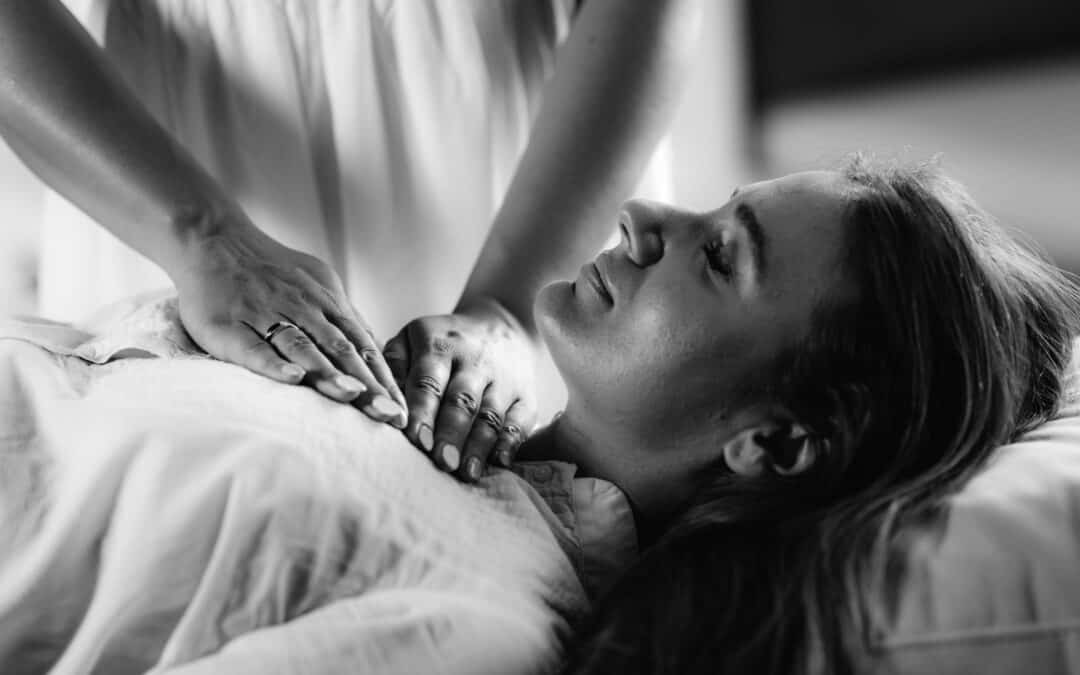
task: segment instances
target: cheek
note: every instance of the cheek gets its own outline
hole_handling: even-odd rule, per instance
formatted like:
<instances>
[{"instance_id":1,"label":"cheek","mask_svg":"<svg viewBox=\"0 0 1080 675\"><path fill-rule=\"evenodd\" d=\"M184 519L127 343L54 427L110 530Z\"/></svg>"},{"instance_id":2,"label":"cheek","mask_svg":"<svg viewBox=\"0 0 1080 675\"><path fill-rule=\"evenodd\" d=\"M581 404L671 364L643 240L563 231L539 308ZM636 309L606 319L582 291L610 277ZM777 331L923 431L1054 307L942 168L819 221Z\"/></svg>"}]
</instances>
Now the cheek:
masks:
<instances>
[{"instance_id":1,"label":"cheek","mask_svg":"<svg viewBox=\"0 0 1080 675\"><path fill-rule=\"evenodd\" d=\"M726 340L723 321L718 311L708 311L700 305L699 299L687 299L685 295L667 293L661 297L639 296L629 305L610 315L594 316L582 312L568 289L554 284L541 290L534 307L534 316L552 357L573 397L599 412L637 421L662 418L669 421L692 411L686 410L687 403L703 400L712 406L712 391L717 384L718 354Z\"/></svg>"},{"instance_id":2,"label":"cheek","mask_svg":"<svg viewBox=\"0 0 1080 675\"><path fill-rule=\"evenodd\" d=\"M672 419L699 418L702 413L709 415L724 408L734 386L757 370L763 354L769 351L768 321L739 304L682 296L684 301L677 304L670 302L650 304L639 313L637 322L625 331L633 343L635 375L638 395L649 402L650 409L659 414L669 415Z\"/></svg>"},{"instance_id":3,"label":"cheek","mask_svg":"<svg viewBox=\"0 0 1080 675\"><path fill-rule=\"evenodd\" d=\"M702 305L700 299L678 294L668 294L658 298L643 298L627 325L620 327L621 332L631 344L630 350L643 360L661 365L668 370L678 370L682 365L715 351L716 344L722 337L723 326L722 317L713 308Z\"/></svg>"},{"instance_id":4,"label":"cheek","mask_svg":"<svg viewBox=\"0 0 1080 675\"><path fill-rule=\"evenodd\" d=\"M679 403L678 399L685 391L689 376L702 362L708 362L707 354L711 354L715 335L700 312L689 311L675 303L669 295L661 302L642 302L631 315L620 321L611 340L611 356L601 357L606 363L607 376L612 395L622 400L623 405L632 405L627 399L632 395L635 402L653 409Z\"/></svg>"}]
</instances>

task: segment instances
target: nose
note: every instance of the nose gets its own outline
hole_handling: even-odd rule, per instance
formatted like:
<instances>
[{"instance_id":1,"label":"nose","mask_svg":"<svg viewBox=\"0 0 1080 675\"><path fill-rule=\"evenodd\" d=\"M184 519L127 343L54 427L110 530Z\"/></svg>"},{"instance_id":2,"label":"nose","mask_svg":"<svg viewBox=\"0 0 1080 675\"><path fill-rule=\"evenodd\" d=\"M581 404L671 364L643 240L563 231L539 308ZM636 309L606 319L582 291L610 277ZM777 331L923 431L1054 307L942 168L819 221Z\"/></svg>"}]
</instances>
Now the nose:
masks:
<instances>
[{"instance_id":1,"label":"nose","mask_svg":"<svg viewBox=\"0 0 1080 675\"><path fill-rule=\"evenodd\" d=\"M668 223L671 219L670 208L660 203L642 199L633 199L624 203L619 215L619 226L630 258L638 267L645 267L656 264L664 255L665 240L667 236Z\"/></svg>"}]
</instances>

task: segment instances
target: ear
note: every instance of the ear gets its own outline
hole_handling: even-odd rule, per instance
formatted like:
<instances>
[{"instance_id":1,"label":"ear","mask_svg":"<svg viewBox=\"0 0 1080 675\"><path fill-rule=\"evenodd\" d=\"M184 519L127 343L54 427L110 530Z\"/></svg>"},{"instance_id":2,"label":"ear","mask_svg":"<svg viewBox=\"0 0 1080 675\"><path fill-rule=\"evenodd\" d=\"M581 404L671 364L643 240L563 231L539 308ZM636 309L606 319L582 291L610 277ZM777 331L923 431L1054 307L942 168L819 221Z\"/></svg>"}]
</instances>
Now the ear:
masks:
<instances>
[{"instance_id":1,"label":"ear","mask_svg":"<svg viewBox=\"0 0 1080 675\"><path fill-rule=\"evenodd\" d=\"M757 477L765 471L767 459L765 451L757 439L758 429L754 428L739 432L723 446L723 458L728 467L736 474L747 477Z\"/></svg>"},{"instance_id":2,"label":"ear","mask_svg":"<svg viewBox=\"0 0 1080 675\"><path fill-rule=\"evenodd\" d=\"M734 473L748 477L756 477L768 470L783 476L792 476L800 474L814 465L817 459L817 447L806 429L797 424L768 422L748 428L739 432L723 446L723 457L728 466Z\"/></svg>"}]
</instances>

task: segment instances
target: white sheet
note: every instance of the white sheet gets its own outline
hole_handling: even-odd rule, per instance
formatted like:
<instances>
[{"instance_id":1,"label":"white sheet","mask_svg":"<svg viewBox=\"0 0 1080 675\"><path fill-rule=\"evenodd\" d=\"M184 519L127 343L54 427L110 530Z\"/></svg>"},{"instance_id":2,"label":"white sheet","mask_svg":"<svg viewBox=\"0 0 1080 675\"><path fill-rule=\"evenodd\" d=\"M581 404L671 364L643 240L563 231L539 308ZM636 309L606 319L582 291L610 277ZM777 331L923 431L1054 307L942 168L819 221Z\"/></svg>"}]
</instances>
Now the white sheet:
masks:
<instances>
[{"instance_id":1,"label":"white sheet","mask_svg":"<svg viewBox=\"0 0 1080 675\"><path fill-rule=\"evenodd\" d=\"M304 388L279 385L237 367L203 358L134 358L96 365L19 340L0 338L0 672L41 672L53 663L55 673L337 673L542 673L556 663L569 620L588 606L569 554L581 557L577 534L524 479L509 471L497 470L471 488L438 471L395 430ZM71 328L39 326L35 341L50 343L57 352L78 343L109 351ZM555 465L555 482L572 483L573 466ZM169 345L168 332L149 333Z\"/></svg>"}]
</instances>

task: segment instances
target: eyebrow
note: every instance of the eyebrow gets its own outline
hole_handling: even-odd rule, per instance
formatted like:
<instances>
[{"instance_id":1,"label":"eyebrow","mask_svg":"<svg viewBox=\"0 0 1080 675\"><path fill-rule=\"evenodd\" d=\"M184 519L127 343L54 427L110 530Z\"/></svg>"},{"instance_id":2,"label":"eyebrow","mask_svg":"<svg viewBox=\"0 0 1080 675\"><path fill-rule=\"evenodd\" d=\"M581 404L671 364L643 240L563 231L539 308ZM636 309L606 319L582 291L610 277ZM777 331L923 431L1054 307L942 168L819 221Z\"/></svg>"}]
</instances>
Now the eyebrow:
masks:
<instances>
[{"instance_id":1,"label":"eyebrow","mask_svg":"<svg viewBox=\"0 0 1080 675\"><path fill-rule=\"evenodd\" d=\"M768 240L763 229L754 212L747 204L743 203L736 207L735 214L736 218L748 232L751 246L751 252L758 276L764 276L766 271L766 253L768 249Z\"/></svg>"}]
</instances>

